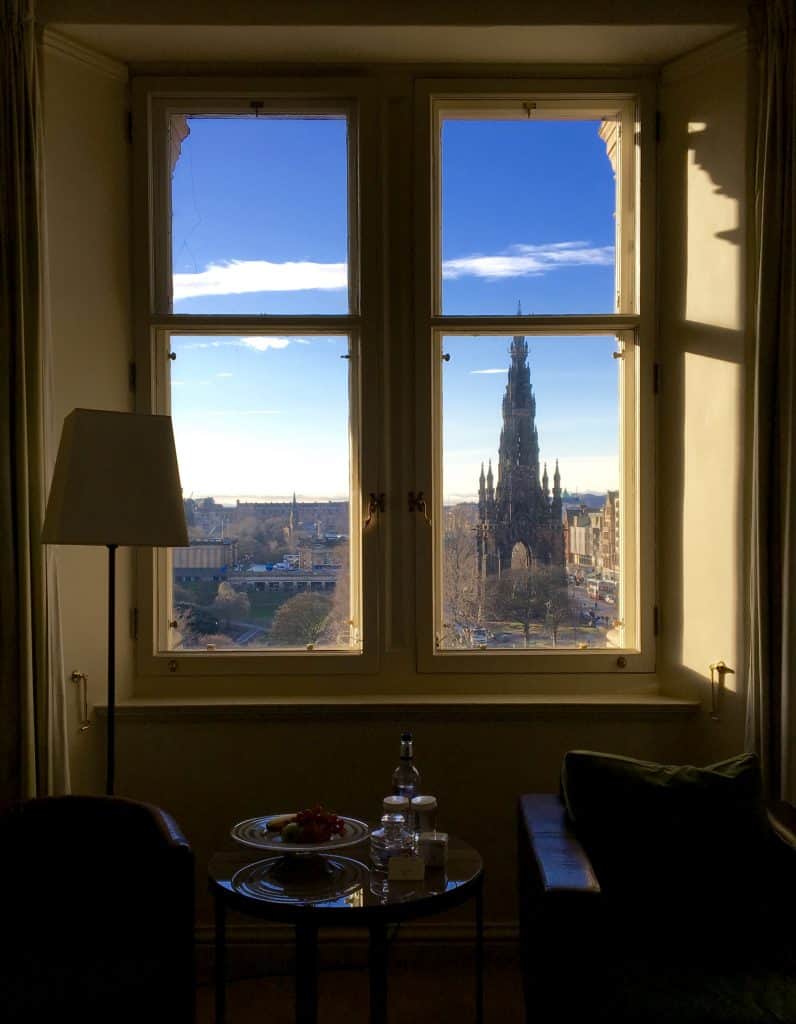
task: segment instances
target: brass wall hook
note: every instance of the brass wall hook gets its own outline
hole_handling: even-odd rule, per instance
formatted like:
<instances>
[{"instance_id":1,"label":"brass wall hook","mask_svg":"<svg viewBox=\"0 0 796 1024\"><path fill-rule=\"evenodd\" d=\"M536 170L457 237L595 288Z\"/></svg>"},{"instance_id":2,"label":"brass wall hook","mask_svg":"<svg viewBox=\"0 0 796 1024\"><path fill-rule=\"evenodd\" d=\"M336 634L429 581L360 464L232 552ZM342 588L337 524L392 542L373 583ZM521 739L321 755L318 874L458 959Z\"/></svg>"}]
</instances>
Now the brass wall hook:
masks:
<instances>
[{"instance_id":1,"label":"brass wall hook","mask_svg":"<svg viewBox=\"0 0 796 1024\"><path fill-rule=\"evenodd\" d=\"M722 659L709 665L711 680L711 709L710 716L713 721L720 721L719 706L721 693L724 689L726 674L736 674ZM718 674L718 681L716 681L716 674Z\"/></svg>"},{"instance_id":2,"label":"brass wall hook","mask_svg":"<svg viewBox=\"0 0 796 1024\"><path fill-rule=\"evenodd\" d=\"M88 730L92 724L89 718L87 699L87 674L76 670L71 673L70 677L72 682L81 686L82 710L82 714L80 728L80 732L84 732Z\"/></svg>"}]
</instances>

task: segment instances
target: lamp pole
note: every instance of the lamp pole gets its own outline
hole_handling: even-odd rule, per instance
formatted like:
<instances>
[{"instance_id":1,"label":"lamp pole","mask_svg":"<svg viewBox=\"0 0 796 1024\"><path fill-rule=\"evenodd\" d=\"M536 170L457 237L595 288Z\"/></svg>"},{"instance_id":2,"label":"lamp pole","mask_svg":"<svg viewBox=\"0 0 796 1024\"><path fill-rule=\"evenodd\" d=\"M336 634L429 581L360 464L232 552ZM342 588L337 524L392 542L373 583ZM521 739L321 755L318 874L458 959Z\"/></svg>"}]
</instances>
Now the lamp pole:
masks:
<instances>
[{"instance_id":1,"label":"lamp pole","mask_svg":"<svg viewBox=\"0 0 796 1024\"><path fill-rule=\"evenodd\" d=\"M115 582L116 544L108 544L108 640L107 649L108 653L107 730L106 794L110 796L114 794L115 756L115 663L116 659L115 622L115 594L116 586Z\"/></svg>"}]
</instances>

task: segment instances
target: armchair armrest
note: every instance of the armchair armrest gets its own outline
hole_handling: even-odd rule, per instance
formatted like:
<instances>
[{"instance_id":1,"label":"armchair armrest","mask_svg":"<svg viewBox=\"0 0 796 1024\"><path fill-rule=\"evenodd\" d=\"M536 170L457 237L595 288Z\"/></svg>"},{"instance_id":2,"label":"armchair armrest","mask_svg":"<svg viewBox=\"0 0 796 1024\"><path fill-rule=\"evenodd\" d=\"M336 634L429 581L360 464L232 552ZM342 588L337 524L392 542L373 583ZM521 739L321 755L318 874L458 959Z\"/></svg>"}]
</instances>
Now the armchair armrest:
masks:
<instances>
[{"instance_id":1,"label":"armchair armrest","mask_svg":"<svg viewBox=\"0 0 796 1024\"><path fill-rule=\"evenodd\" d=\"M785 801L776 801L768 806L768 816L774 829L781 838L791 846L796 847L796 807Z\"/></svg>"},{"instance_id":2,"label":"armchair armrest","mask_svg":"<svg viewBox=\"0 0 796 1024\"><path fill-rule=\"evenodd\" d=\"M538 892L548 896L558 893L578 893L596 895L600 893L600 886L586 852L569 824L565 809L559 798L552 794L533 794L520 796L518 826L520 853L519 862L520 872L529 872Z\"/></svg>"}]
</instances>

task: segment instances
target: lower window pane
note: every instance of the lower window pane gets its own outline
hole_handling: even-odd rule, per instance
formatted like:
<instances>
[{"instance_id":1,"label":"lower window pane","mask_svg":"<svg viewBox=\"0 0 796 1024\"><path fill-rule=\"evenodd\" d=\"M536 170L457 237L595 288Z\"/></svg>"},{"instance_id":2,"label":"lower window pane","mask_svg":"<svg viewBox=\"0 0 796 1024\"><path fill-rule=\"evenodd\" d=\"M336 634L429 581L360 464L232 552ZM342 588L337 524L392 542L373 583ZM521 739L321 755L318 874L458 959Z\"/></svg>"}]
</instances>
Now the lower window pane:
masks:
<instances>
[{"instance_id":1,"label":"lower window pane","mask_svg":"<svg viewBox=\"0 0 796 1024\"><path fill-rule=\"evenodd\" d=\"M251 337L223 336L172 336L171 410L191 546L172 550L171 609L168 649L189 651L242 650L352 650L360 645L352 601L350 536L349 341L347 337L281 337L260 335Z\"/></svg>"},{"instance_id":2,"label":"lower window pane","mask_svg":"<svg viewBox=\"0 0 796 1024\"><path fill-rule=\"evenodd\" d=\"M443 523L440 596L442 603L438 645L441 650L603 648L624 646L621 600L620 531L620 402L618 345L614 337L447 337L443 341Z\"/></svg>"}]
</instances>

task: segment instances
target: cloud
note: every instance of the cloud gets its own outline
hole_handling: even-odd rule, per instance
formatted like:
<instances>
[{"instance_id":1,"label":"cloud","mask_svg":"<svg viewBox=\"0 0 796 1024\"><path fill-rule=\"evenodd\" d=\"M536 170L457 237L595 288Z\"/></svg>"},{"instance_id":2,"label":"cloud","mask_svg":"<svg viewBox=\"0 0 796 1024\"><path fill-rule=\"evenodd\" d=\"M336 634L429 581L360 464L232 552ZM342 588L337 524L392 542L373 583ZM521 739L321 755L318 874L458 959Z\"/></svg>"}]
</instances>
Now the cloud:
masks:
<instances>
[{"instance_id":1,"label":"cloud","mask_svg":"<svg viewBox=\"0 0 796 1024\"><path fill-rule=\"evenodd\" d=\"M507 367L503 367L501 368L490 368L474 370L470 370L470 374L478 375L507 374Z\"/></svg>"},{"instance_id":2,"label":"cloud","mask_svg":"<svg viewBox=\"0 0 796 1024\"><path fill-rule=\"evenodd\" d=\"M260 351L265 351L269 349L284 349L290 344L292 339L287 337L273 336L248 336L246 337L241 337L237 344Z\"/></svg>"},{"instance_id":3,"label":"cloud","mask_svg":"<svg viewBox=\"0 0 796 1024\"><path fill-rule=\"evenodd\" d=\"M265 351L269 349L283 349L293 343L306 345L310 343L307 339L279 336L245 336L230 340L218 340L188 343L183 346L184 349L203 349L227 347L245 347L260 351ZM217 377L232 377L233 373L218 373Z\"/></svg>"},{"instance_id":4,"label":"cloud","mask_svg":"<svg viewBox=\"0 0 796 1024\"><path fill-rule=\"evenodd\" d=\"M581 240L540 245L517 244L496 255L477 255L447 260L443 264L443 278L451 280L466 276L472 276L492 280L517 277L538 276L563 267L584 266L613 266L614 258L614 246L593 247Z\"/></svg>"},{"instance_id":5,"label":"cloud","mask_svg":"<svg viewBox=\"0 0 796 1024\"><path fill-rule=\"evenodd\" d=\"M230 372L222 372L215 375L218 378L230 378L234 375Z\"/></svg>"},{"instance_id":6,"label":"cloud","mask_svg":"<svg viewBox=\"0 0 796 1024\"><path fill-rule=\"evenodd\" d=\"M225 295L268 292L288 292L304 290L332 290L345 289L348 284L347 263L322 263L307 261L291 261L280 263L258 260L232 260L207 265L204 271L196 273L176 273L173 277L173 296L176 301L211 295Z\"/></svg>"}]
</instances>

